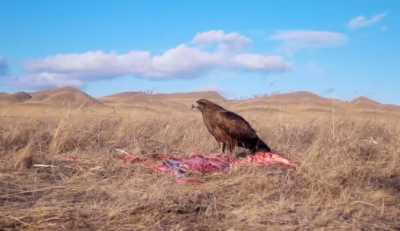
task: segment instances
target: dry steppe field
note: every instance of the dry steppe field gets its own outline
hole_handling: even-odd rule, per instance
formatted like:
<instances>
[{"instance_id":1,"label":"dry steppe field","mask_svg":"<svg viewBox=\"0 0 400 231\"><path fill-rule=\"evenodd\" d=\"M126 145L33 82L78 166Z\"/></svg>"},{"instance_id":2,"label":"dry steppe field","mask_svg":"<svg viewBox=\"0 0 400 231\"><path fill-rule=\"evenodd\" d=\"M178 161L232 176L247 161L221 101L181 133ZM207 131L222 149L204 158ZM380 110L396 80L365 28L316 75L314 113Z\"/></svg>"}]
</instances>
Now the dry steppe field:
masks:
<instances>
[{"instance_id":1,"label":"dry steppe field","mask_svg":"<svg viewBox=\"0 0 400 231\"><path fill-rule=\"evenodd\" d=\"M76 89L64 88L57 90L27 94L0 94L0 230L288 230L400 230L400 106L386 105L361 97L349 102L324 98L305 92L257 97L245 100L229 101L214 92L203 92L179 94L149 94L137 92L123 93L96 99ZM157 174L139 165L125 165L117 156L114 148L121 148L135 154L144 156L154 154L189 155L193 153L214 153L219 151L218 146L203 124L200 113L190 109L191 103L200 98L208 98L241 115L249 121L261 136L270 146L298 164L297 170L288 170L277 167L243 167L234 169L228 174L216 174L201 176L206 182L199 185L178 185L171 176Z\"/></svg>"}]
</instances>

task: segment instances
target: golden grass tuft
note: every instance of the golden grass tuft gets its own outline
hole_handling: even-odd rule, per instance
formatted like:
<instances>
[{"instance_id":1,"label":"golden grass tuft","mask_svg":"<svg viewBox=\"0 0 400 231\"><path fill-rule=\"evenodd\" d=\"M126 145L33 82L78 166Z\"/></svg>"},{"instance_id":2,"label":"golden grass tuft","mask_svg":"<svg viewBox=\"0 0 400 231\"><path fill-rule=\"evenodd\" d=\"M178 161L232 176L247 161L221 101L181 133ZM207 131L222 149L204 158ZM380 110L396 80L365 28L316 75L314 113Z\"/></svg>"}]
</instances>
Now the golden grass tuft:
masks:
<instances>
[{"instance_id":1,"label":"golden grass tuft","mask_svg":"<svg viewBox=\"0 0 400 231\"><path fill-rule=\"evenodd\" d=\"M298 169L287 171L277 167L265 168L246 167L234 169L228 174L217 174L202 176L207 183L197 186L177 185L171 177L153 174L150 170L139 166L126 166L115 156L114 148L122 148L144 156L154 153L171 153L177 155L185 155L195 152L218 152L218 145L205 129L200 115L181 106L189 103L174 99L161 109L159 103L147 103L145 107L131 107L125 106L66 109L36 105L17 105L0 109L0 228L7 230L252 230L400 230L400 130L398 111L369 114L364 114L348 106L332 111L332 105L306 105L228 102L224 106L238 112L252 123L258 132L273 148L299 164Z\"/></svg>"}]
</instances>

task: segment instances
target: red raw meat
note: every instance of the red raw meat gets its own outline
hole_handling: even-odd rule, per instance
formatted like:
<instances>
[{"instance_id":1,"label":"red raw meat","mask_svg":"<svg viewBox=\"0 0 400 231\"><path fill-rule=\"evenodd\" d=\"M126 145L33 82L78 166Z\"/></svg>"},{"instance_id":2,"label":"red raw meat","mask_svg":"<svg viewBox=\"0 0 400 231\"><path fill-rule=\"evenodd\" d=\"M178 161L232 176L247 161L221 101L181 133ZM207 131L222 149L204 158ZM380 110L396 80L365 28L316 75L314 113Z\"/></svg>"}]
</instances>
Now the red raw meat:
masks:
<instances>
[{"instance_id":1,"label":"red raw meat","mask_svg":"<svg viewBox=\"0 0 400 231\"><path fill-rule=\"evenodd\" d=\"M135 155L124 152L122 153L121 158L125 164L141 163L143 165L152 169L157 172L162 173L173 174L177 179L177 183L182 184L197 184L202 182L200 180L193 178L188 178L189 173L197 173L204 174L218 172L227 172L231 167L247 165L248 166L254 165L255 166L269 166L278 164L290 168L296 168L295 164L289 160L275 153L259 152L241 159L226 155L218 154L211 154L207 155L195 154L185 158L178 158L166 155L156 155L157 158L150 159L150 158L139 157Z\"/></svg>"}]
</instances>

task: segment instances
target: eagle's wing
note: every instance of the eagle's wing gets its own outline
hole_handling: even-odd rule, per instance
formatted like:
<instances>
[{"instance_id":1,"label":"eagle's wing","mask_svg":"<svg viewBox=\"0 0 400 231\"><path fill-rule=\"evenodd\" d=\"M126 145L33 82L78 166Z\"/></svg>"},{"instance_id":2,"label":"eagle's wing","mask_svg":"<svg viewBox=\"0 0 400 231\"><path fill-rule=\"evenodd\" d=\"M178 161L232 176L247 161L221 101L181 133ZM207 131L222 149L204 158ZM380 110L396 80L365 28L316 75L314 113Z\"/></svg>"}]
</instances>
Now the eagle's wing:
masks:
<instances>
[{"instance_id":1,"label":"eagle's wing","mask_svg":"<svg viewBox=\"0 0 400 231\"><path fill-rule=\"evenodd\" d=\"M255 131L245 119L238 115L232 112L228 111L219 111L217 113L215 122L217 126L224 130L227 134L236 138L253 138L257 137L257 136Z\"/></svg>"}]
</instances>

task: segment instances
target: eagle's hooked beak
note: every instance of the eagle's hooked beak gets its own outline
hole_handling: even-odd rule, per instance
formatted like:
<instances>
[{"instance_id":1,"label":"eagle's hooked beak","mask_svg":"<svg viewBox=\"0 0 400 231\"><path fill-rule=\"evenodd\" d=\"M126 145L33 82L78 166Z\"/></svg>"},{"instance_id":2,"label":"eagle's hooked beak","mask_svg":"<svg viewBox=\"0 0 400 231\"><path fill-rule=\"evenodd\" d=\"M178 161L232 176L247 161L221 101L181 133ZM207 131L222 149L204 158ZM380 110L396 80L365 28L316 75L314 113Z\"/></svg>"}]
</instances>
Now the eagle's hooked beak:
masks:
<instances>
[{"instance_id":1,"label":"eagle's hooked beak","mask_svg":"<svg viewBox=\"0 0 400 231\"><path fill-rule=\"evenodd\" d=\"M195 109L199 110L199 106L197 105L192 104L191 106L191 110L195 110Z\"/></svg>"}]
</instances>

